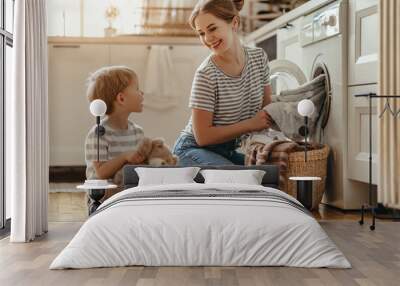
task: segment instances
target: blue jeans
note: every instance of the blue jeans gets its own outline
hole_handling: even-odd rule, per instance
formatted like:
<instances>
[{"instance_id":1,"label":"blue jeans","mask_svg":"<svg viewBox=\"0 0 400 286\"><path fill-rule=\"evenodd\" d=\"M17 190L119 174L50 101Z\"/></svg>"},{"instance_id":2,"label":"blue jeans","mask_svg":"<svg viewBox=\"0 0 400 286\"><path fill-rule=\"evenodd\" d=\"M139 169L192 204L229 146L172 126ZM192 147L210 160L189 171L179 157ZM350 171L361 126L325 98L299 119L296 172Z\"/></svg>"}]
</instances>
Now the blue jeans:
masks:
<instances>
[{"instance_id":1,"label":"blue jeans","mask_svg":"<svg viewBox=\"0 0 400 286\"><path fill-rule=\"evenodd\" d=\"M173 149L173 153L179 157L179 165L183 166L204 165L244 165L244 155L234 150L237 148L236 140L233 140L220 144L211 145L203 147L200 147L197 143L193 135L182 133L181 134L176 141Z\"/></svg>"}]
</instances>

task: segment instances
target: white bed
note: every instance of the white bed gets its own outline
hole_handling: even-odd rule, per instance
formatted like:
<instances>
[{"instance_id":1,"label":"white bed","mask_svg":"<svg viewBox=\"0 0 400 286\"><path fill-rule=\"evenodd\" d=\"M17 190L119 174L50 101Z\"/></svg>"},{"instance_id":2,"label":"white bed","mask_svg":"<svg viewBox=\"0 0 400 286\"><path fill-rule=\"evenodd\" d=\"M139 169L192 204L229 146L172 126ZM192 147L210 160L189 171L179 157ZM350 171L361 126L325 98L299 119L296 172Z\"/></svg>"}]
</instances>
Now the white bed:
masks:
<instances>
[{"instance_id":1,"label":"white bed","mask_svg":"<svg viewBox=\"0 0 400 286\"><path fill-rule=\"evenodd\" d=\"M100 206L97 212L86 221L72 240L51 264L50 269L108 267L135 265L158 266L275 266L350 268L350 264L341 252L327 235L318 223L295 199L276 189L262 186L230 184L193 184L184 184L145 186L140 186L128 189L110 198ZM195 197L190 194L200 194Z\"/></svg>"}]
</instances>

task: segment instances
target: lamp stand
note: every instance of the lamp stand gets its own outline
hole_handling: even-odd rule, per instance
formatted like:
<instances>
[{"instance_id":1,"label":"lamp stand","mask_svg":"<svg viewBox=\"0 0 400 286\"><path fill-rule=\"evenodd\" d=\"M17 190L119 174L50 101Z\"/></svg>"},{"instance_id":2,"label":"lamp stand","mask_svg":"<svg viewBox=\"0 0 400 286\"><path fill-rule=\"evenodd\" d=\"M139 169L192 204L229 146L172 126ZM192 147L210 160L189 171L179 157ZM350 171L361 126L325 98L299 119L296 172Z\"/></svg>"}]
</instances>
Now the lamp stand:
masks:
<instances>
[{"instance_id":1,"label":"lamp stand","mask_svg":"<svg viewBox=\"0 0 400 286\"><path fill-rule=\"evenodd\" d=\"M88 193L89 199L90 197L89 211L89 215L96 211L96 210L100 204L100 200L104 197L105 193L105 189L90 189ZM105 133L105 128L101 125L100 124L100 116L96 116L96 128L95 132L97 136L97 162L99 162L99 140L101 135L102 137Z\"/></svg>"},{"instance_id":2,"label":"lamp stand","mask_svg":"<svg viewBox=\"0 0 400 286\"><path fill-rule=\"evenodd\" d=\"M305 124L306 128L305 129L305 143L304 147L305 151L305 162L307 162L307 145L308 129L308 118L306 115L304 119L305 120Z\"/></svg>"},{"instance_id":3,"label":"lamp stand","mask_svg":"<svg viewBox=\"0 0 400 286\"><path fill-rule=\"evenodd\" d=\"M100 116L96 116L96 122L97 126L95 132L97 136L97 162L99 162L99 138L105 134L105 128L101 125L100 124Z\"/></svg>"},{"instance_id":4,"label":"lamp stand","mask_svg":"<svg viewBox=\"0 0 400 286\"><path fill-rule=\"evenodd\" d=\"M97 162L99 162L99 140L100 136L99 132L100 120L100 116L96 116L96 122L97 126L96 130L97 136Z\"/></svg>"}]
</instances>

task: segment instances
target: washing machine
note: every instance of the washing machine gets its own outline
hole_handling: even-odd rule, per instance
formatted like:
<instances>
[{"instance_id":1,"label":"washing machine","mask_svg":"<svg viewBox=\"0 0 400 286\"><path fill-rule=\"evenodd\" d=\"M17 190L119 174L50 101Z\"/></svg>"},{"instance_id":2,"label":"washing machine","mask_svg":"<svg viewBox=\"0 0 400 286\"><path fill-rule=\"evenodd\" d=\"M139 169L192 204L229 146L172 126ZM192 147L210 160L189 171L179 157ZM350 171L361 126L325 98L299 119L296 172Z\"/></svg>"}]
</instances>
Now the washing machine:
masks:
<instances>
[{"instance_id":1,"label":"washing machine","mask_svg":"<svg viewBox=\"0 0 400 286\"><path fill-rule=\"evenodd\" d=\"M327 187L323 201L325 203L343 209L359 209L368 199L368 190L366 185L347 178L348 129L347 102L347 21L348 1L334 1L323 7L311 13L298 18L289 25L290 30L286 29L281 33L292 34L292 36L287 38L278 36L278 58L270 62L271 82L275 95L285 89L292 89L322 74L326 74L326 86L329 99L329 115L325 122L321 142L329 145L332 151L328 161L328 170Z\"/></svg>"}]
</instances>

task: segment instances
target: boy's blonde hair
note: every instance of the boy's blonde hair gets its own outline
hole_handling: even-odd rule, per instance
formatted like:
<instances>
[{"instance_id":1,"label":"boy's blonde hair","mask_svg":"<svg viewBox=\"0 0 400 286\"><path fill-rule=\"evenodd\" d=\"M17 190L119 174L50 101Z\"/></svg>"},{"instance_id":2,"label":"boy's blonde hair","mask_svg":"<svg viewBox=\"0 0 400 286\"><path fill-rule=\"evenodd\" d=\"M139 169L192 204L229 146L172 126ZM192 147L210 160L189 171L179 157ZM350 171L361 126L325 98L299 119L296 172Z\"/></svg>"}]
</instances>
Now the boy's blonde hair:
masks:
<instances>
[{"instance_id":1,"label":"boy's blonde hair","mask_svg":"<svg viewBox=\"0 0 400 286\"><path fill-rule=\"evenodd\" d=\"M91 74L88 80L87 96L90 102L96 99L100 99L104 101L107 105L107 109L106 114L112 113L113 109L113 103L117 95L125 89L136 77L135 72L131 69L127 67L123 66L113 66L109 67L103 67Z\"/></svg>"}]
</instances>

